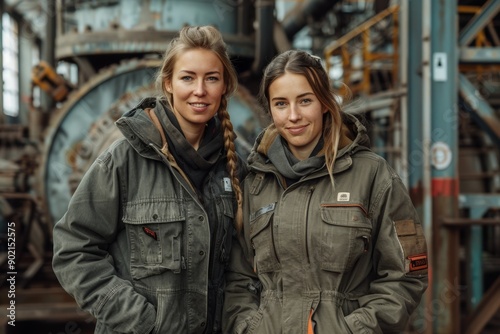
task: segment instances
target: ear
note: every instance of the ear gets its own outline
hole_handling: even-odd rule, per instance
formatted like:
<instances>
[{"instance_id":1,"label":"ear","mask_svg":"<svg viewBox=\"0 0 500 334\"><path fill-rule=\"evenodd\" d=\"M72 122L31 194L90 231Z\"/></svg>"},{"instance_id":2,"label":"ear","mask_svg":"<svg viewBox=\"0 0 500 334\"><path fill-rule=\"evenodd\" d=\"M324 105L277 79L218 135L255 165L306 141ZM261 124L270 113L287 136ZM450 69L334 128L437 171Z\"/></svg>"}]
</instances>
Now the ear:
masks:
<instances>
[{"instance_id":1,"label":"ear","mask_svg":"<svg viewBox=\"0 0 500 334\"><path fill-rule=\"evenodd\" d=\"M166 80L164 84L165 89L168 93L172 93L172 91L171 82Z\"/></svg>"}]
</instances>

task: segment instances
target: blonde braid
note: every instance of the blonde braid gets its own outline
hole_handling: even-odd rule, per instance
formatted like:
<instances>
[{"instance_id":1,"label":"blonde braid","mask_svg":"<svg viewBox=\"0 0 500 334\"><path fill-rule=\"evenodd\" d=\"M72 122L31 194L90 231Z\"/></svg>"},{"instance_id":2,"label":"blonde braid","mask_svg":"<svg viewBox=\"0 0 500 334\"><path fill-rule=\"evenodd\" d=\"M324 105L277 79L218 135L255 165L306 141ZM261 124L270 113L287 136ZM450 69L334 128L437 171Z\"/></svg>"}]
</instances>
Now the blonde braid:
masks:
<instances>
[{"instance_id":1,"label":"blonde braid","mask_svg":"<svg viewBox=\"0 0 500 334\"><path fill-rule=\"evenodd\" d=\"M229 114L227 110L227 100L224 96L222 99L220 108L218 114L219 119L221 122L223 130L224 144L227 153L227 168L231 178L233 189L235 193L237 201L237 210L235 220L235 227L238 232L241 232L243 221L243 214L242 207L243 203L242 192L237 172L238 161L234 142L235 136Z\"/></svg>"},{"instance_id":2,"label":"blonde braid","mask_svg":"<svg viewBox=\"0 0 500 334\"><path fill-rule=\"evenodd\" d=\"M179 55L186 51L200 48L214 52L219 58L224 68L223 79L226 89L225 95L222 96L221 103L218 113L224 132L224 146L227 152L227 168L231 178L232 186L236 196L238 205L235 222L236 229L240 231L242 227L242 193L240 184L237 174L237 156L234 143L235 136L227 109L229 97L236 92L238 84L238 75L231 61L227 52L227 48L218 29L211 26L187 26L180 29L179 36L171 40L168 48L165 53L163 64L156 77L156 86L159 92L161 91L166 96L172 110L174 105L173 97L172 93L167 90L166 84L172 80L174 67Z\"/></svg>"}]
</instances>

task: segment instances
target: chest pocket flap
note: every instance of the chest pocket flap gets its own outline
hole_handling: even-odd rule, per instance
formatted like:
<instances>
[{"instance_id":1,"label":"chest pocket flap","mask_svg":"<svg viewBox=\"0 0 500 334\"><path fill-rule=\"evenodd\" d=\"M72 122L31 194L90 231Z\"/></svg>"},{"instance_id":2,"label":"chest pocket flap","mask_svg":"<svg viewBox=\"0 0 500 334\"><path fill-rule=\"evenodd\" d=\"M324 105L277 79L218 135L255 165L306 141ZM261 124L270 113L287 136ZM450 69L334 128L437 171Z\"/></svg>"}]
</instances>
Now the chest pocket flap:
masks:
<instances>
[{"instance_id":1,"label":"chest pocket flap","mask_svg":"<svg viewBox=\"0 0 500 334\"><path fill-rule=\"evenodd\" d=\"M123 221L127 224L145 224L166 222L183 221L185 220L184 206L182 201L178 199L156 199L147 199L135 201L127 204L124 209Z\"/></svg>"}]
</instances>

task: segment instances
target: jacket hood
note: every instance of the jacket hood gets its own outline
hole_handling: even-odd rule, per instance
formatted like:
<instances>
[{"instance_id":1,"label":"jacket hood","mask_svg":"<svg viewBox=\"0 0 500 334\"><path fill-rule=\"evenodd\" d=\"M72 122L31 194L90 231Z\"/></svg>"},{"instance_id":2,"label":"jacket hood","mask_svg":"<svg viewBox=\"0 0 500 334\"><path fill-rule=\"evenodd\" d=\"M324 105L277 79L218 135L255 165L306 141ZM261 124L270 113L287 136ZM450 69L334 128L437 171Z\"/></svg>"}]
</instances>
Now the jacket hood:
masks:
<instances>
[{"instance_id":1,"label":"jacket hood","mask_svg":"<svg viewBox=\"0 0 500 334\"><path fill-rule=\"evenodd\" d=\"M342 113L343 123L341 130L341 137L339 143L339 150L336 159L336 161L343 158L347 153L351 152L351 153L359 149L364 149L370 147L370 142L366 128L353 114ZM260 133L257 138L247 161L248 161L249 166L259 161L266 164L268 160L267 153L270 145L279 134L274 124L271 124Z\"/></svg>"},{"instance_id":2,"label":"jacket hood","mask_svg":"<svg viewBox=\"0 0 500 334\"><path fill-rule=\"evenodd\" d=\"M143 99L136 107L135 107L126 113L115 122L116 125L133 148L141 155L145 157L158 160L160 159L157 153L151 148L150 144L153 144L159 148L162 148L162 139L160 133L148 116L143 110L154 107L154 111L160 120L167 117L165 112L158 112L158 109L162 109L165 108L160 100L153 97Z\"/></svg>"},{"instance_id":3,"label":"jacket hood","mask_svg":"<svg viewBox=\"0 0 500 334\"><path fill-rule=\"evenodd\" d=\"M207 174L223 155L224 145L220 121L215 116L205 124L203 137L197 150L190 144L185 137L176 118L162 99L146 98L136 107L127 113L115 123L135 151L145 158L160 160L164 158L175 168L179 171L190 185L200 190Z\"/></svg>"}]
</instances>

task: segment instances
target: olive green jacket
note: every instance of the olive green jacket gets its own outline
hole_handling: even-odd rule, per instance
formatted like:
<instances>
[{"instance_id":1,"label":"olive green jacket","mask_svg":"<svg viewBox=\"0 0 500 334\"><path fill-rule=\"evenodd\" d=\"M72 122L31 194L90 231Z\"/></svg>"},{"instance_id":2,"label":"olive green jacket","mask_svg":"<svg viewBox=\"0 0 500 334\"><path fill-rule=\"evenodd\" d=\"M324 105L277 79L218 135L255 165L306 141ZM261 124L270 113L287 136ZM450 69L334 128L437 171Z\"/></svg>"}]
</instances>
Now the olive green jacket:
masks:
<instances>
[{"instance_id":1,"label":"olive green jacket","mask_svg":"<svg viewBox=\"0 0 500 334\"><path fill-rule=\"evenodd\" d=\"M426 244L421 224L403 183L386 161L363 146L367 143L366 129L352 117L348 119L353 140L343 137L334 170L334 189L325 166L288 187L284 186L284 181L265 154L265 146L277 135L275 129L270 129L258 138L255 148L249 159L250 172L244 182L244 228L240 240L233 248L227 278L223 325L224 333L292 334L297 333L305 334L312 330L315 334L346 333L397 333L403 330L427 286L427 265Z\"/></svg>"},{"instance_id":2,"label":"olive green jacket","mask_svg":"<svg viewBox=\"0 0 500 334\"><path fill-rule=\"evenodd\" d=\"M220 333L224 282L224 270L228 262L232 240L235 199L226 167L227 161L224 153L208 173L200 194L195 193L172 159L161 150L162 142L160 133L144 111L154 110L163 125L169 120L162 106L149 97L118 120L117 124L124 136L102 153L86 174L72 198L67 212L54 227L54 248L53 269L63 288L73 296L81 308L91 313L96 319L95 334L129 333L134 334L197 334Z\"/></svg>"}]
</instances>

